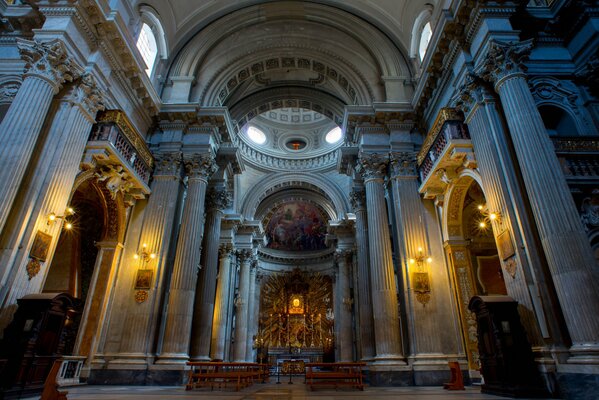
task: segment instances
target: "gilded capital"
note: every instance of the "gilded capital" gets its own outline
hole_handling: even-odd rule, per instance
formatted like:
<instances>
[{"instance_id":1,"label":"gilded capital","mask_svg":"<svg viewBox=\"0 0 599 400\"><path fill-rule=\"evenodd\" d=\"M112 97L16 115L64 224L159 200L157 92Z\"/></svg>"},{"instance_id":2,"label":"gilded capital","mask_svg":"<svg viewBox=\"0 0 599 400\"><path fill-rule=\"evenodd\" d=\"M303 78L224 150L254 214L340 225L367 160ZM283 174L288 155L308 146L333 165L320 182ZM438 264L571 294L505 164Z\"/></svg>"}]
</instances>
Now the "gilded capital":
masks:
<instances>
[{"instance_id":1,"label":"gilded capital","mask_svg":"<svg viewBox=\"0 0 599 400\"><path fill-rule=\"evenodd\" d=\"M189 179L196 179L207 180L215 173L218 168L216 164L215 160L213 156L209 154L192 154L188 155L184 155L184 159L185 169L186 174Z\"/></svg>"},{"instance_id":2,"label":"gilded capital","mask_svg":"<svg viewBox=\"0 0 599 400\"><path fill-rule=\"evenodd\" d=\"M160 153L155 155L155 165L154 176L173 176L178 177L180 172L181 164L182 161L180 152L172 152L170 153Z\"/></svg>"},{"instance_id":3,"label":"gilded capital","mask_svg":"<svg viewBox=\"0 0 599 400\"><path fill-rule=\"evenodd\" d=\"M206 194L206 209L208 210L212 209L219 210L224 210L231 206L232 202L232 197L229 191L225 189L210 188Z\"/></svg>"},{"instance_id":4,"label":"gilded capital","mask_svg":"<svg viewBox=\"0 0 599 400\"><path fill-rule=\"evenodd\" d=\"M418 176L417 171L417 156L415 152L394 152L390 154L390 161L391 167L392 177L396 178L403 177L411 177L415 178Z\"/></svg>"},{"instance_id":5,"label":"gilded capital","mask_svg":"<svg viewBox=\"0 0 599 400\"><path fill-rule=\"evenodd\" d=\"M477 70L477 74L486 80L494 83L496 87L500 86L507 76L523 75L528 68L523 64L528 58L533 47L533 39L523 41L517 42L506 42L495 40L490 40L489 49L486 58Z\"/></svg>"},{"instance_id":6,"label":"gilded capital","mask_svg":"<svg viewBox=\"0 0 599 400\"><path fill-rule=\"evenodd\" d=\"M356 169L362 176L364 180L369 180L378 179L382 180L385 176L387 171L387 166L389 162L388 156L387 154L369 153L360 153L358 160L358 164Z\"/></svg>"},{"instance_id":7,"label":"gilded capital","mask_svg":"<svg viewBox=\"0 0 599 400\"><path fill-rule=\"evenodd\" d=\"M65 81L73 81L83 74L83 69L69 57L68 53L64 44L61 40L56 39L46 42L40 42L17 38L17 44L21 58L26 62L25 71L25 76L35 76L43 79L53 86L55 93L58 93Z\"/></svg>"}]
</instances>

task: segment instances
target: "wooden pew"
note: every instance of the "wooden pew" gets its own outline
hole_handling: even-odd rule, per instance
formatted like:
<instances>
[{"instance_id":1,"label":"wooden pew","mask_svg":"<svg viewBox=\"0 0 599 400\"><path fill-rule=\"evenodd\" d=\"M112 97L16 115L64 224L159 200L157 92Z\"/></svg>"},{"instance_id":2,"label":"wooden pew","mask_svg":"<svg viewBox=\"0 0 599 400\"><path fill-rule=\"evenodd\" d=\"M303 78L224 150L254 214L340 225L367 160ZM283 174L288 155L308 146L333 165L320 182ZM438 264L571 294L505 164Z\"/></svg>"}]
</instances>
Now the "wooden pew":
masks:
<instances>
[{"instance_id":1,"label":"wooden pew","mask_svg":"<svg viewBox=\"0 0 599 400\"><path fill-rule=\"evenodd\" d=\"M444 383L443 388L449 390L465 390L463 382L463 376L458 362L453 361L448 363L451 373L451 381L448 383Z\"/></svg>"},{"instance_id":2,"label":"wooden pew","mask_svg":"<svg viewBox=\"0 0 599 400\"><path fill-rule=\"evenodd\" d=\"M264 379L261 365L256 363L230 362L186 362L190 367L188 383L186 385L186 390L208 386L213 390L216 384L219 388L224 385L225 389L228 383L233 383L237 391L252 384L255 380Z\"/></svg>"},{"instance_id":3,"label":"wooden pew","mask_svg":"<svg viewBox=\"0 0 599 400\"><path fill-rule=\"evenodd\" d=\"M58 391L58 385L56 382L59 371L62 363L62 359L55 360L47 377L44 384L44 388L40 400L67 400L67 391Z\"/></svg>"},{"instance_id":4,"label":"wooden pew","mask_svg":"<svg viewBox=\"0 0 599 400\"><path fill-rule=\"evenodd\" d=\"M316 385L333 385L336 387L344 385L357 388L364 391L362 368L367 364L359 362L339 362L337 363L307 363L306 382L312 391Z\"/></svg>"}]
</instances>

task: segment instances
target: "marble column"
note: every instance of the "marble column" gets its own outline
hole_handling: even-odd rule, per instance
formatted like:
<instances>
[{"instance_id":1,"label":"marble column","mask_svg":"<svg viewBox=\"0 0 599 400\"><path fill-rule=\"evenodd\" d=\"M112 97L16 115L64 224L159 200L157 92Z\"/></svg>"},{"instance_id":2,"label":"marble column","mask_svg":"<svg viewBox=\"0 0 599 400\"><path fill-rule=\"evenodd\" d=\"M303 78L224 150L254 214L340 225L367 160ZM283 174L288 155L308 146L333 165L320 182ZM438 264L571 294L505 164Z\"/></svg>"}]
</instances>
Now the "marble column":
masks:
<instances>
[{"instance_id":1,"label":"marble column","mask_svg":"<svg viewBox=\"0 0 599 400\"><path fill-rule=\"evenodd\" d=\"M47 42L41 42L31 41L18 38L17 43L20 53L26 64L25 69L24 79L12 103L0 125L0 143L4 143L0 149L0 181L3 185L3 189L0 193L0 233L4 226L28 164L34 149L53 98L60 90L65 81L71 81L81 75L83 69L70 58L63 43L57 39Z\"/></svg>"},{"instance_id":2,"label":"marble column","mask_svg":"<svg viewBox=\"0 0 599 400\"><path fill-rule=\"evenodd\" d=\"M16 304L16 300L26 294L40 291L47 269L42 269L38 276L31 276L24 272L29 260L29 252L38 231L42 231L54 237L48 251L48 257L43 267L49 267L62 227L61 220L49 225L47 217L50 213L64 216L76 177L80 171L79 166L95 116L98 110L103 108L103 99L92 76L85 73L78 82L72 85L57 105L55 114L45 136L46 140L39 144L42 159L32 165L36 170L23 193L21 206L22 212L16 213L23 219L12 228L12 232L6 232L8 248L3 251L0 259L6 270L1 274L0 293L6 304ZM0 317L0 328L12 318L11 308L4 307ZM10 273L16 274L13 280L9 280Z\"/></svg>"},{"instance_id":3,"label":"marble column","mask_svg":"<svg viewBox=\"0 0 599 400\"><path fill-rule=\"evenodd\" d=\"M235 267L231 262L231 258L233 247L231 243L220 244L219 251L219 267L214 312L211 349L211 359L217 359L224 360L225 354L226 338L226 329L228 317L229 303L232 300L229 295L229 288L231 284L232 271Z\"/></svg>"},{"instance_id":4,"label":"marble column","mask_svg":"<svg viewBox=\"0 0 599 400\"><path fill-rule=\"evenodd\" d=\"M184 159L185 172L188 180L187 195L183 211L178 237L176 254L171 278L165 327L162 350L157 363L164 364L184 364L189 358L189 351L195 294L200 261L204 216L204 205L208 180L217 168L213 158L210 154L185 154Z\"/></svg>"},{"instance_id":5,"label":"marble column","mask_svg":"<svg viewBox=\"0 0 599 400\"><path fill-rule=\"evenodd\" d=\"M230 207L232 201L231 194L224 188L210 188L206 196L206 208L207 214L206 221L204 255L204 264L197 287L194 313L193 318L193 336L191 354L192 360L210 360L210 348L212 336L212 324L214 316L214 309L217 280L217 276L219 257L218 251L220 242L221 228L221 223L225 209Z\"/></svg>"},{"instance_id":6,"label":"marble column","mask_svg":"<svg viewBox=\"0 0 599 400\"><path fill-rule=\"evenodd\" d=\"M339 302L338 313L335 317L335 321L337 328L338 335L337 340L339 351L337 361L353 361L353 343L351 321L351 313L352 301L350 293L350 283L349 270L351 267L353 255L351 250L337 250L335 257L338 267L336 283L337 289L335 301Z\"/></svg>"},{"instance_id":7,"label":"marble column","mask_svg":"<svg viewBox=\"0 0 599 400\"><path fill-rule=\"evenodd\" d=\"M356 215L356 228L355 230L357 250L357 270L358 284L357 289L359 302L357 304L359 320L360 351L362 360L367 361L373 359L375 355L374 340L374 328L372 302L371 293L368 233L368 220L366 208L366 194L364 190L355 190L350 193L350 198L353 209Z\"/></svg>"},{"instance_id":8,"label":"marble column","mask_svg":"<svg viewBox=\"0 0 599 400\"><path fill-rule=\"evenodd\" d=\"M252 257L252 253L250 249L239 250L237 254L241 264L239 275L239 289L238 296L235 300L236 312L235 338L232 361L240 362L245 361L247 344L249 292Z\"/></svg>"},{"instance_id":9,"label":"marble column","mask_svg":"<svg viewBox=\"0 0 599 400\"><path fill-rule=\"evenodd\" d=\"M111 328L117 334L122 335L115 359L111 360L109 364L125 364L131 368L135 364L139 364L141 368L146 368L153 356L156 331L155 324L160 313L161 303L160 289L164 280L168 254L175 225L175 216L178 208L181 180L181 153L176 153L160 153L155 155L156 165L153 177L152 192L144 211L143 224L139 240L132 244L139 252L145 243L147 251L157 254L157 258L143 267L154 271L151 287L148 291L146 300L137 302L134 296L135 292L131 290L133 282L122 282L123 293L127 293L126 297L117 309L113 311L114 323L111 319ZM133 280L136 268L129 272L123 271L128 279ZM109 331L109 337L114 334Z\"/></svg>"},{"instance_id":10,"label":"marble column","mask_svg":"<svg viewBox=\"0 0 599 400\"><path fill-rule=\"evenodd\" d=\"M256 313L258 309L256 300L257 278L257 260L254 260L251 265L249 285L249 294L248 299L249 303L248 308L248 329L246 353L246 361L251 362L255 362L255 356L254 339L257 334L258 322Z\"/></svg>"},{"instance_id":11,"label":"marble column","mask_svg":"<svg viewBox=\"0 0 599 400\"><path fill-rule=\"evenodd\" d=\"M384 184L388 161L388 156L375 153L361 153L359 159L358 170L363 176L366 191L371 282L374 327L376 352L375 361L382 363L388 362L395 363L403 358L401 351L401 338L399 330L397 291L393 263L387 210L385 201Z\"/></svg>"},{"instance_id":12,"label":"marble column","mask_svg":"<svg viewBox=\"0 0 599 400\"><path fill-rule=\"evenodd\" d=\"M541 117L527 83L524 62L532 47L532 40L515 43L508 43L492 40L486 58L477 71L483 78L493 82L500 97L525 186L558 297L573 345L571 351L598 351L599 331L599 302L599 296L593 271L595 261L573 200Z\"/></svg>"}]
</instances>

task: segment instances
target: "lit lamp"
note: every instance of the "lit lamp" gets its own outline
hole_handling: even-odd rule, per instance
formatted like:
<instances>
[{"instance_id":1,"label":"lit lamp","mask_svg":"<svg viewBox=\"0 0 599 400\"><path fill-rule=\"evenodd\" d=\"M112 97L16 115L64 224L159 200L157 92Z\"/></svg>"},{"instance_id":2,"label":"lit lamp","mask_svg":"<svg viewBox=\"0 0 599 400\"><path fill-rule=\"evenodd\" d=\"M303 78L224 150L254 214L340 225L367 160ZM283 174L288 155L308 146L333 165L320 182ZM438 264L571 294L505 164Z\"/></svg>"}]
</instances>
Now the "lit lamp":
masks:
<instances>
[{"instance_id":1,"label":"lit lamp","mask_svg":"<svg viewBox=\"0 0 599 400\"><path fill-rule=\"evenodd\" d=\"M486 205L479 204L477 207L481 214L481 219L477 220L479 230L486 230L489 225L493 222L500 222L501 218L501 213L498 211L489 211Z\"/></svg>"},{"instance_id":2,"label":"lit lamp","mask_svg":"<svg viewBox=\"0 0 599 400\"><path fill-rule=\"evenodd\" d=\"M68 218L75 214L75 209L69 206L65 211L64 214L59 216L52 212L47 216L47 225L51 225L52 224L58 219L63 219L65 223L64 222L64 227L66 230L70 230L73 228L73 224Z\"/></svg>"},{"instance_id":3,"label":"lit lamp","mask_svg":"<svg viewBox=\"0 0 599 400\"><path fill-rule=\"evenodd\" d=\"M418 247L418 254L409 260L410 265L414 265L417 266L416 270L411 273L412 281L412 287L415 293L417 301L418 301L424 306L430 301L431 295L430 296L431 290L430 279L428 271L424 267L425 264L431 264L433 260L430 256L427 257L423 252L423 247Z\"/></svg>"},{"instance_id":4,"label":"lit lamp","mask_svg":"<svg viewBox=\"0 0 599 400\"><path fill-rule=\"evenodd\" d=\"M135 294L135 300L139 303L146 301L148 297L148 291L151 287L153 275L153 269L147 268L149 262L158 258L157 257L156 253L147 251L147 244L143 243L141 252L134 254L132 258L138 262L138 268L135 283L135 290L137 290Z\"/></svg>"}]
</instances>

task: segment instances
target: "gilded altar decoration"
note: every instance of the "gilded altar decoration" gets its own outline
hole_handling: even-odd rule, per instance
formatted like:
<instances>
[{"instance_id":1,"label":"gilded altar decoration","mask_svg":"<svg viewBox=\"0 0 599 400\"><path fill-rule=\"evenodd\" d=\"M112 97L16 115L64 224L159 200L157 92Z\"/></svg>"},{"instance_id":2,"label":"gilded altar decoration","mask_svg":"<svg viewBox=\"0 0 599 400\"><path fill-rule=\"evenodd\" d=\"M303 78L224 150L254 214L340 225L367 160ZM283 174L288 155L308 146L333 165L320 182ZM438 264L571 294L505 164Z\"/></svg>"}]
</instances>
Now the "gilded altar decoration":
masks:
<instances>
[{"instance_id":1,"label":"gilded altar decoration","mask_svg":"<svg viewBox=\"0 0 599 400\"><path fill-rule=\"evenodd\" d=\"M138 290L135 294L135 300L137 303L141 303L145 302L148 298L148 291L144 290Z\"/></svg>"},{"instance_id":2,"label":"gilded altar decoration","mask_svg":"<svg viewBox=\"0 0 599 400\"><path fill-rule=\"evenodd\" d=\"M38 230L34 239L29 255L32 259L36 259L40 262L44 262L46 261L50 245L52 240L52 236L48 234Z\"/></svg>"},{"instance_id":3,"label":"gilded altar decoration","mask_svg":"<svg viewBox=\"0 0 599 400\"><path fill-rule=\"evenodd\" d=\"M325 351L332 350L334 341L333 332L333 312L332 283L330 277L314 273L303 272L297 268L289 273L271 276L264 283L261 294L260 339L264 347L271 349L277 348L298 349L319 349Z\"/></svg>"},{"instance_id":4,"label":"gilded altar decoration","mask_svg":"<svg viewBox=\"0 0 599 400\"><path fill-rule=\"evenodd\" d=\"M38 274L41 269L41 265L40 261L34 258L30 258L30 259L26 266L26 270L28 277L29 281L30 280Z\"/></svg>"}]
</instances>

